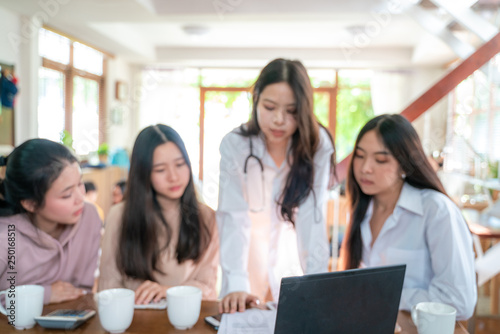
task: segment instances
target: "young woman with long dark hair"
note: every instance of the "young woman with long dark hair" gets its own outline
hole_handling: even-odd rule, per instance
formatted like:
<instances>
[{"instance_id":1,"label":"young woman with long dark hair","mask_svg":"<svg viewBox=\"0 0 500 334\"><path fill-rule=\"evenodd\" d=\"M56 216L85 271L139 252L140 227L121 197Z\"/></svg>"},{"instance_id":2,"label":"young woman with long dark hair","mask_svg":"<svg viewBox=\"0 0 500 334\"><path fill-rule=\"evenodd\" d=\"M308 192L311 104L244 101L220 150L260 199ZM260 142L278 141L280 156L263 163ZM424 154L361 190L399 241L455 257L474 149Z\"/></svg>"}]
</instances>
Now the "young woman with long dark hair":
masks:
<instances>
[{"instance_id":1,"label":"young woman with long dark hair","mask_svg":"<svg viewBox=\"0 0 500 334\"><path fill-rule=\"evenodd\" d=\"M429 163L417 134L410 122L400 115L381 115L370 120L361 130L356 141L354 154L350 163L347 181L347 191L351 206L351 217L342 246L339 269L348 269L397 264L407 264L400 309L411 310L412 306L423 301L436 301L454 306L457 310L457 319L467 319L472 315L477 298L475 278L473 245L470 232L458 208L447 195L436 173Z\"/></svg>"},{"instance_id":2,"label":"young woman with long dark hair","mask_svg":"<svg viewBox=\"0 0 500 334\"><path fill-rule=\"evenodd\" d=\"M6 290L10 285L8 279L14 277L15 285L38 284L44 287L44 303L55 303L77 298L92 289L94 282L94 273L97 268L102 224L94 205L84 202L85 192L78 161L68 149L62 145L45 139L31 139L18 146L8 157L0 156L0 167L6 166L5 178L0 181L0 290ZM9 247L15 247L15 255L9 251Z\"/></svg>"},{"instance_id":3,"label":"young woman with long dark hair","mask_svg":"<svg viewBox=\"0 0 500 334\"><path fill-rule=\"evenodd\" d=\"M112 207L106 222L102 246L103 250L100 269L99 290L120 287L126 287L136 291L136 304L145 304L165 298L167 288L179 285L190 285L198 287L202 290L204 299L216 299L215 287L219 254L218 237L214 211L197 200L190 162L184 143L178 133L170 127L160 124L144 128L137 137L132 153L131 164L124 201Z\"/></svg>"},{"instance_id":4,"label":"young woman with long dark hair","mask_svg":"<svg viewBox=\"0 0 500 334\"><path fill-rule=\"evenodd\" d=\"M219 202L217 217L221 242L221 264L223 274L220 311L226 312L243 311L246 304L252 304L262 300L272 300L278 298L280 278L284 276L327 271L329 254L324 213L329 181L334 168L334 150L333 141L327 130L320 125L313 113L313 90L305 67L298 61L276 59L264 67L253 87L253 106L250 120L225 136L220 146L221 151Z\"/></svg>"}]
</instances>

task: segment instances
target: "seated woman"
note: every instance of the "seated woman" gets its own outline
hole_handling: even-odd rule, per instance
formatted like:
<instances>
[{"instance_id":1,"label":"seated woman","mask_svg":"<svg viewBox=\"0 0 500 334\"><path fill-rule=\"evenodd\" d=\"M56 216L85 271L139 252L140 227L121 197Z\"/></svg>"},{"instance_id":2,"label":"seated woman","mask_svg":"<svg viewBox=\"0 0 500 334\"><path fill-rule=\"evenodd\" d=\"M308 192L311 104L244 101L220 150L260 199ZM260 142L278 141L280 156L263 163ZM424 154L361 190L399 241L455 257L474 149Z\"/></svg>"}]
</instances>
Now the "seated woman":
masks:
<instances>
[{"instance_id":1,"label":"seated woman","mask_svg":"<svg viewBox=\"0 0 500 334\"><path fill-rule=\"evenodd\" d=\"M93 288L94 280L94 273L97 267L102 223L94 206L84 201L85 192L78 161L67 148L60 144L44 139L33 139L27 141L18 147L7 157L0 157L0 166L6 166L5 180L0 180L0 291L11 285L7 279L12 276L9 272L15 272L15 285L36 284L44 286L45 290L44 303L55 303L77 298ZM8 257L8 247L15 244L15 261ZM9 231L14 231L14 237Z\"/></svg>"},{"instance_id":2,"label":"seated woman","mask_svg":"<svg viewBox=\"0 0 500 334\"><path fill-rule=\"evenodd\" d=\"M130 288L136 291L136 304L145 304L165 298L167 288L179 285L189 285L198 287L202 290L204 299L216 299L216 281L219 256L218 237L214 211L198 201L194 187L191 166L183 141L175 130L165 125L156 125L145 128L138 136L134 145L131 160L131 166L127 183L128 190L123 202L113 206L108 215L102 245L103 250L100 269L99 290L120 287Z\"/></svg>"},{"instance_id":3,"label":"seated woman","mask_svg":"<svg viewBox=\"0 0 500 334\"><path fill-rule=\"evenodd\" d=\"M98 190L94 182L90 181L86 181L88 182L84 182L85 196L85 201L89 202L95 206L101 220L104 220L104 212L101 207L97 204L98 192Z\"/></svg>"},{"instance_id":4,"label":"seated woman","mask_svg":"<svg viewBox=\"0 0 500 334\"><path fill-rule=\"evenodd\" d=\"M117 182L114 187L112 191L112 205L120 203L123 199L126 191L126 181L124 180L120 180L122 181Z\"/></svg>"},{"instance_id":5,"label":"seated woman","mask_svg":"<svg viewBox=\"0 0 500 334\"><path fill-rule=\"evenodd\" d=\"M400 309L409 310L417 303L425 301L436 301L454 306L457 310L457 319L468 319L473 313L477 298L472 238L467 225L458 208L447 196L441 183L428 161L416 132L409 121L399 115L381 115L369 121L361 130L356 140L355 151L350 164L347 181L347 190L351 205L351 219L343 242L339 265L343 269L401 264L407 265L400 305Z\"/></svg>"}]
</instances>

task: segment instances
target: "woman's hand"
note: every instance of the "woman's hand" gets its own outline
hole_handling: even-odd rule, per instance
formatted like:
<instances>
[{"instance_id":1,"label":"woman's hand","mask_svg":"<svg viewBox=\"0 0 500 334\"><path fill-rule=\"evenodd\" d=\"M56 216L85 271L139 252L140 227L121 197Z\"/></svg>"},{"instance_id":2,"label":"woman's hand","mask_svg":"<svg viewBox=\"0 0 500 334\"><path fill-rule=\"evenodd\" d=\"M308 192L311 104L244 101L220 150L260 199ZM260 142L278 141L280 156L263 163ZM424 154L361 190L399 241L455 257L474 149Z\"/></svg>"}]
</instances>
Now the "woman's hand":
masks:
<instances>
[{"instance_id":1,"label":"woman's hand","mask_svg":"<svg viewBox=\"0 0 500 334\"><path fill-rule=\"evenodd\" d=\"M49 303L57 303L65 301L72 300L76 299L85 294L86 294L86 291L82 289L74 287L70 282L57 281L51 285L51 294Z\"/></svg>"},{"instance_id":2,"label":"woman's hand","mask_svg":"<svg viewBox=\"0 0 500 334\"><path fill-rule=\"evenodd\" d=\"M162 298L166 298L166 290L170 287L166 286L163 286L155 282L147 280L142 283L135 291L135 304L148 304L152 301L155 302L159 302Z\"/></svg>"},{"instance_id":3,"label":"woman's hand","mask_svg":"<svg viewBox=\"0 0 500 334\"><path fill-rule=\"evenodd\" d=\"M219 313L233 313L237 311L241 312L245 311L246 307L258 307L260 303L259 299L255 296L242 291L238 291L240 292L235 292L227 294L221 301L219 305Z\"/></svg>"}]
</instances>

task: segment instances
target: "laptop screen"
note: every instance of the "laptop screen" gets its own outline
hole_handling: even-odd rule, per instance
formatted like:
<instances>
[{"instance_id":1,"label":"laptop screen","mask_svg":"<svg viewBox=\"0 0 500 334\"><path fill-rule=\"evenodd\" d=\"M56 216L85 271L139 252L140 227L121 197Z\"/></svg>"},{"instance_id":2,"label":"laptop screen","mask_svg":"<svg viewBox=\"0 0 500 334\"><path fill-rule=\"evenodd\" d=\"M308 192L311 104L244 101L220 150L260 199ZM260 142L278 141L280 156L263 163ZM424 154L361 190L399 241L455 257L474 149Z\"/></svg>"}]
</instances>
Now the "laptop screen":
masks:
<instances>
[{"instance_id":1,"label":"laptop screen","mask_svg":"<svg viewBox=\"0 0 500 334\"><path fill-rule=\"evenodd\" d=\"M327 273L307 275L296 277L287 277L282 279L275 328L275 334L303 333L340 333L344 334L355 333L367 333L380 334L394 333L403 284L406 265L358 269Z\"/></svg>"}]
</instances>

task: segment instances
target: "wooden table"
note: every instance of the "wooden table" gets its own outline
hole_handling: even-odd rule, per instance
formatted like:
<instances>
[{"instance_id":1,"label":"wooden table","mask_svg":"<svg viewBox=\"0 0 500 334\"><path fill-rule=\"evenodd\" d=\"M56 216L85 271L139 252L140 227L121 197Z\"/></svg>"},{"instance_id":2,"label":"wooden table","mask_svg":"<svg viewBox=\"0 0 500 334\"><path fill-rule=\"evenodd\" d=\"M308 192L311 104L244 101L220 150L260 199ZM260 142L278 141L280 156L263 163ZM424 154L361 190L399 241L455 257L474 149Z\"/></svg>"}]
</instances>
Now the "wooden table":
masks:
<instances>
[{"instance_id":1,"label":"wooden table","mask_svg":"<svg viewBox=\"0 0 500 334\"><path fill-rule=\"evenodd\" d=\"M133 321L126 333L157 333L168 334L173 333L206 334L214 334L217 332L204 322L204 317L217 313L218 306L218 302L203 301L199 320L195 326L189 330L177 330L170 324L165 310L135 310ZM103 333L107 333L101 326L97 314L75 330L70 331L45 329L37 325L31 329L23 331L18 331L8 324L6 316L0 314L0 333L20 333L24 334L37 333L53 334L74 333L94 333L98 334ZM91 295L88 295L74 301L45 306L42 314L46 314L57 309L97 309ZM398 323L402 329L401 334L417 334L416 328L412 321L409 312L400 311L398 315ZM466 334L468 333L460 323L458 323L454 334Z\"/></svg>"},{"instance_id":2,"label":"wooden table","mask_svg":"<svg viewBox=\"0 0 500 334\"><path fill-rule=\"evenodd\" d=\"M481 225L476 223L468 223L470 231L475 235L476 235L480 238L495 239L499 239L500 237L500 229L495 229L488 226Z\"/></svg>"}]
</instances>

